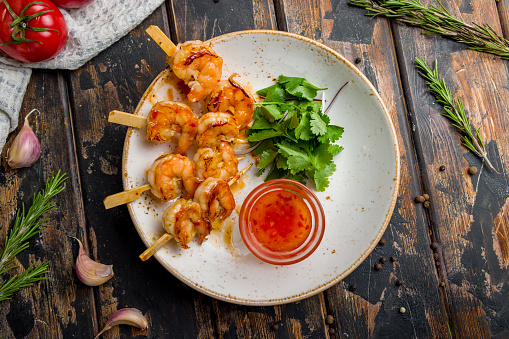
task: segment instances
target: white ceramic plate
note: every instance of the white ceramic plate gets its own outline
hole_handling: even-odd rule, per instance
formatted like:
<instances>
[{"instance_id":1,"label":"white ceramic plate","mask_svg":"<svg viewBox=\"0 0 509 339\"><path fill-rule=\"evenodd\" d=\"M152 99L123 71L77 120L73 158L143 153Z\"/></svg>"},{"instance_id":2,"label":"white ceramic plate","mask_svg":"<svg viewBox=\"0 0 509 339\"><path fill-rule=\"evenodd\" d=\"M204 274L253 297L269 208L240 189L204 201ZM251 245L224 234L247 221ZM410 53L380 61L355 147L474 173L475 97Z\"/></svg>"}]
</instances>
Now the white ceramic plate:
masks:
<instances>
[{"instance_id":1,"label":"white ceramic plate","mask_svg":"<svg viewBox=\"0 0 509 339\"><path fill-rule=\"evenodd\" d=\"M160 263L182 282L210 296L233 303L252 305L273 305L297 301L329 288L352 272L371 252L384 232L394 209L399 183L399 154L393 126L376 90L359 70L333 50L312 40L296 35L274 31L244 31L224 35L210 40L212 47L224 60L223 78L234 72L239 75L236 79L254 92L272 84L279 74L304 77L319 87L328 87L324 96L328 103L343 84L350 82L341 92L328 113L331 123L345 127L345 132L339 143L346 149L335 158L337 168L326 191L317 193L326 213L326 228L323 240L316 252L302 262L287 266L276 266L264 263L249 253L242 241L238 228L238 212L247 193L263 181L253 166L234 191L238 207L221 231L214 231L201 246L195 239L187 250L180 249L172 240L154 255ZM125 142L123 161L123 183L126 190L147 183L146 171L159 155L172 149L166 144L154 144L145 140L145 129L129 129ZM145 192L138 200L129 204L129 211L135 226L144 243L149 246L163 234L161 219L164 209L171 204L158 202L150 192ZM142 98L135 113L146 117L152 105L161 100L176 100L190 104L179 92L173 75L167 68L154 81ZM189 105L198 114L203 111L203 103ZM243 168L252 161L250 157L240 162L239 168ZM192 156L193 149L187 153Z\"/></svg>"}]
</instances>

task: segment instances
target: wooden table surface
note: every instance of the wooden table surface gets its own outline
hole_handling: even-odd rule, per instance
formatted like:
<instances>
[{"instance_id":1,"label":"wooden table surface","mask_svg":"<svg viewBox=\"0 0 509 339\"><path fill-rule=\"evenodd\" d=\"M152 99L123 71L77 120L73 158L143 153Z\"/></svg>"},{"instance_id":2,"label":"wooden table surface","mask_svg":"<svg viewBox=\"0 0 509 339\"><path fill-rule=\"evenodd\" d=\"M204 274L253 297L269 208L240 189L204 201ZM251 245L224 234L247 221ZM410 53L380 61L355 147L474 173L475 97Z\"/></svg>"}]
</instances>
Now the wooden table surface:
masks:
<instances>
[{"instance_id":1,"label":"wooden table surface","mask_svg":"<svg viewBox=\"0 0 509 339\"><path fill-rule=\"evenodd\" d=\"M190 0L178 1L168 0L136 29L76 71L34 70L19 118L21 126L24 116L34 107L43 112L31 123L42 144L42 156L31 168L11 170L3 159L0 174L0 240L2 245L22 202L29 203L34 193L40 190L49 174L60 169L69 174L67 189L54 199L59 209L47 214L46 228L30 241L30 248L17 256L18 274L34 262L50 260L51 279L39 282L0 304L0 338L92 338L115 310L131 306L143 311L151 327L144 331L123 325L103 334L103 338L358 338L379 337L402 338L509 338L509 174L508 60L466 49L464 45L382 18L368 19L363 9L349 6L347 0ZM133 111L148 85L166 67L165 56L144 33L149 24L161 27L175 43L195 39L204 40L238 30L265 29L289 31L317 40L339 52L358 67L378 90L394 123L401 154L401 181L396 207L383 238L387 244L378 246L355 271L330 289L301 301L283 305L262 307L243 306L215 300L181 283L155 260L140 261L138 256L145 248L124 206L105 211L103 197L122 190L121 163L126 127L106 122L109 110ZM456 97L462 100L472 125L480 129L490 158L499 173L489 170L483 162L461 145L460 137L426 87L415 68L414 57L420 57L430 63L437 59L440 71ZM499 34L509 33L509 0L442 0L444 7L463 21L491 25ZM87 287L78 280L73 269L78 247L67 235L82 238L91 258L114 265L115 277L100 287ZM430 197L430 208L415 203L413 198L426 192ZM398 257L378 271L373 268L380 258ZM466 172L471 165L479 170L474 176ZM13 132L2 155L15 137ZM396 287L397 279L405 283ZM437 2L421 1L425 5Z\"/></svg>"}]
</instances>

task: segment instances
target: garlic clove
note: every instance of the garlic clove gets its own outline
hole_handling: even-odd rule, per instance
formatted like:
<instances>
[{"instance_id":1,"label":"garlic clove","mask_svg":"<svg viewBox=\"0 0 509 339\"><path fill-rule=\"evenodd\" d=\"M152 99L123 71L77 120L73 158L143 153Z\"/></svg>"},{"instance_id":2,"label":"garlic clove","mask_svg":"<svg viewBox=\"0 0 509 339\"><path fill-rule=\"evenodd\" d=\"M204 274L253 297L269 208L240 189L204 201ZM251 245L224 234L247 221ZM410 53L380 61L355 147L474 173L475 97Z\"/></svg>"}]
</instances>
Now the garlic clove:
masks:
<instances>
[{"instance_id":1,"label":"garlic clove","mask_svg":"<svg viewBox=\"0 0 509 339\"><path fill-rule=\"evenodd\" d=\"M25 118L24 125L14 140L13 143L7 152L7 162L10 167L14 169L31 166L39 157L41 152L40 142L31 128L28 123L28 117L35 111L40 112L36 109L33 109Z\"/></svg>"},{"instance_id":2,"label":"garlic clove","mask_svg":"<svg viewBox=\"0 0 509 339\"><path fill-rule=\"evenodd\" d=\"M120 325L128 325L137 327L143 330L148 328L148 322L141 312L135 308L125 308L115 312L108 320L105 326L97 335L94 339L97 339L102 334L115 326Z\"/></svg>"},{"instance_id":3,"label":"garlic clove","mask_svg":"<svg viewBox=\"0 0 509 339\"><path fill-rule=\"evenodd\" d=\"M97 286L101 285L113 277L113 272L112 265L105 265L97 262L89 258L83 247L82 243L79 239L72 237L77 240L79 244L79 251L78 256L76 260L76 273L79 279L85 284L89 286Z\"/></svg>"}]
</instances>

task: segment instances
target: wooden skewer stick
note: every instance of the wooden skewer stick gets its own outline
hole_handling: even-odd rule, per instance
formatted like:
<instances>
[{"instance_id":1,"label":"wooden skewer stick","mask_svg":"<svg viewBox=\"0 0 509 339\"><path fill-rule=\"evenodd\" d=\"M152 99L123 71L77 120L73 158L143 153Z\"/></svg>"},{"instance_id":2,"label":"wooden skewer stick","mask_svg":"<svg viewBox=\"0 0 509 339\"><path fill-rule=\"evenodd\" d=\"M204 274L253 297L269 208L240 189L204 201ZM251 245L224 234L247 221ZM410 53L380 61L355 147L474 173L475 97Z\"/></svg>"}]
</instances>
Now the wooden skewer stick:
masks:
<instances>
[{"instance_id":1,"label":"wooden skewer stick","mask_svg":"<svg viewBox=\"0 0 509 339\"><path fill-rule=\"evenodd\" d=\"M138 257L143 261L147 260L152 256L163 246L169 241L170 241L172 237L169 233L165 233L153 244Z\"/></svg>"},{"instance_id":2,"label":"wooden skewer stick","mask_svg":"<svg viewBox=\"0 0 509 339\"><path fill-rule=\"evenodd\" d=\"M147 121L147 118L142 116L137 115L116 110L114 110L109 113L108 121L114 123L137 128L140 128L146 125Z\"/></svg>"},{"instance_id":3,"label":"wooden skewer stick","mask_svg":"<svg viewBox=\"0 0 509 339\"><path fill-rule=\"evenodd\" d=\"M145 184L145 185L111 195L106 197L103 201L105 208L108 209L124 204L137 200L143 192L151 189L151 184Z\"/></svg>"},{"instance_id":4,"label":"wooden skewer stick","mask_svg":"<svg viewBox=\"0 0 509 339\"><path fill-rule=\"evenodd\" d=\"M163 246L170 240L171 240L172 236L170 234L166 233L164 235L160 237L157 241L144 251L139 257L142 261L146 261L147 260L152 256ZM247 172L252 165L253 164L249 164L248 166L241 171L236 174L228 183L229 186L232 186L241 176Z\"/></svg>"},{"instance_id":5,"label":"wooden skewer stick","mask_svg":"<svg viewBox=\"0 0 509 339\"><path fill-rule=\"evenodd\" d=\"M241 171L236 174L233 178L228 181L228 185L231 187L238 179L248 171L253 164L249 164L248 166Z\"/></svg>"},{"instance_id":6,"label":"wooden skewer stick","mask_svg":"<svg viewBox=\"0 0 509 339\"><path fill-rule=\"evenodd\" d=\"M145 30L164 51L168 56L172 56L175 52L177 47L173 43L160 29L159 27L152 25Z\"/></svg>"}]
</instances>

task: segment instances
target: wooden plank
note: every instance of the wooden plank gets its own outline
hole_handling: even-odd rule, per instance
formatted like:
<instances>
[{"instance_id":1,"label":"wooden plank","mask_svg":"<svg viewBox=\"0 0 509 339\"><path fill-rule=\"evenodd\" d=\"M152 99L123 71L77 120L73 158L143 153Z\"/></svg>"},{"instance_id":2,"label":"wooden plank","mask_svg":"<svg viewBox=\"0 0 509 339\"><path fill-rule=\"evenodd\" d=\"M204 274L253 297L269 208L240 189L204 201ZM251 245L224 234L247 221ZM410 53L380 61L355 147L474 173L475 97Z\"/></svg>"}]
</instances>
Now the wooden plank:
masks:
<instances>
[{"instance_id":1,"label":"wooden plank","mask_svg":"<svg viewBox=\"0 0 509 339\"><path fill-rule=\"evenodd\" d=\"M171 0L171 5L172 11L170 20L173 24L171 28L172 38L176 43L191 40L206 40L216 36L240 30L257 29L277 29L274 13L273 1L267 0L236 1L230 0L221 0L217 2L205 0L189 0L179 1Z\"/></svg>"},{"instance_id":2,"label":"wooden plank","mask_svg":"<svg viewBox=\"0 0 509 339\"><path fill-rule=\"evenodd\" d=\"M50 220L43 224L44 230L30 240L30 247L18 255L16 263L21 266L2 278L8 278L12 273L21 274L30 264L50 260L50 279L38 283L15 294L11 300L2 302L0 309L0 338L27 338L71 337L79 333L86 337L94 337L94 314L92 290L77 279L74 268L78 248L76 243L67 236L73 236L83 239L83 215L79 180L72 169L76 162L68 113L63 108L63 103L67 101L65 84L56 72L34 71L21 110L19 123L21 128L25 114L34 108L42 110L40 115L34 114L29 118L30 124L40 141L42 150L40 159L30 167L17 170L9 169L5 161L0 170L0 240L3 245L8 232L13 225L16 211L24 202L27 208L31 205L33 196L43 188L51 173L60 169L68 174L67 188L53 199L58 209L43 215ZM2 157L19 131L19 127L10 137Z\"/></svg>"},{"instance_id":3,"label":"wooden plank","mask_svg":"<svg viewBox=\"0 0 509 339\"><path fill-rule=\"evenodd\" d=\"M440 274L447 277L444 295L449 311L450 326L454 336L467 338L505 337L509 336L509 322L506 309L509 303L508 282L509 251L507 238L509 234L507 192L509 181L507 174L507 156L508 150L507 133L509 118L506 113L508 68L507 62L491 55L466 50L464 46L440 37L425 35L419 30L401 25L395 25L395 35L405 87L408 91L407 95L411 122L415 129L414 141L424 177L423 184L431 198L430 216L433 234L439 245L437 254L441 259L439 269ZM430 64L437 58L439 72L452 90L453 96L461 100L472 125L479 129L486 144L489 158L500 174L490 170L474 155L461 146L458 131L440 114L444 112L428 92L423 80L415 70L414 57L421 57ZM495 1L488 1L442 1L452 15L465 21L491 25L497 32L502 32ZM476 175L471 176L466 172L469 165L480 169ZM438 171L440 165L445 165L446 171ZM427 6L432 2L424 1Z\"/></svg>"},{"instance_id":4,"label":"wooden plank","mask_svg":"<svg viewBox=\"0 0 509 339\"><path fill-rule=\"evenodd\" d=\"M435 272L426 219L422 205L414 205L413 198L421 193L420 185L400 83L397 62L390 30L387 20L368 20L361 9L349 6L345 0L310 0L306 1L282 0L288 30L320 41L342 54L362 71L378 90L388 110L395 128L401 155L401 177L400 190L394 214L384 236L387 245L377 247L367 259L348 277L325 293L326 312L336 320L330 327L331 332L343 337L448 337L446 310L443 306L438 277ZM373 267L382 258L387 258L387 263L377 272ZM397 257L397 262L391 263L389 259L392 255ZM395 285L396 280L405 281L401 287ZM405 314L398 313L401 306L407 310ZM354 284L355 292L349 289Z\"/></svg>"},{"instance_id":5,"label":"wooden plank","mask_svg":"<svg viewBox=\"0 0 509 339\"><path fill-rule=\"evenodd\" d=\"M121 308L132 307L139 309L149 321L150 330L142 331L126 326L117 327L107 332L106 337L145 335L149 337L211 337L214 326L211 319L210 301L177 280L155 260L143 262L138 257L146 248L137 233L125 205L108 210L103 207L103 199L110 194L122 191L121 164L126 127L108 122L108 113L113 110L133 112L143 94L153 80L166 66L166 56L148 36L145 30L150 24L165 28L165 9L164 4L138 27L125 37L69 76L73 115L81 179L87 189L84 193L87 225L94 251L99 261L113 265L115 276L105 284L94 289L97 294L99 324L102 328L113 312Z\"/></svg>"}]
</instances>

